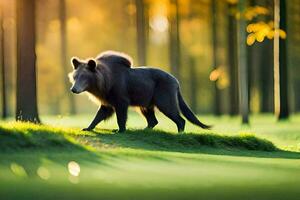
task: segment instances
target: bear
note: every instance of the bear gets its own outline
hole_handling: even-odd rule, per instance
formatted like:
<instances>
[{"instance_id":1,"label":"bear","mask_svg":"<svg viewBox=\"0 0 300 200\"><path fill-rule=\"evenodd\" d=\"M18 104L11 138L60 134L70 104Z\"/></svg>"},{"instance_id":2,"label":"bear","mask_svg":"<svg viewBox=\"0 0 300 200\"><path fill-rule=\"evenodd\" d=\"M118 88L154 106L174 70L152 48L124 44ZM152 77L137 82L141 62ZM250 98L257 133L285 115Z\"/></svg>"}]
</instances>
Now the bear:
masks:
<instances>
[{"instance_id":1,"label":"bear","mask_svg":"<svg viewBox=\"0 0 300 200\"><path fill-rule=\"evenodd\" d=\"M211 126L206 125L199 121L184 100L180 91L180 86L178 80L172 75L160 69L152 67L133 67L131 57L127 54L114 51L105 51L95 58L91 58L86 60L81 60L74 56L71 60L73 71L68 75L72 84L71 91L76 94L86 92L99 102L99 108L92 122L88 127L83 129L83 131L91 131L103 120L107 119L116 113L118 128L118 132L122 132L126 131L127 112L129 106L139 107L142 114L146 119L148 126L145 128L153 129L158 123L155 114L155 107L175 123L177 127L177 132L183 132L185 127L185 120L181 117L180 113L192 123L204 129L210 129Z\"/></svg>"}]
</instances>

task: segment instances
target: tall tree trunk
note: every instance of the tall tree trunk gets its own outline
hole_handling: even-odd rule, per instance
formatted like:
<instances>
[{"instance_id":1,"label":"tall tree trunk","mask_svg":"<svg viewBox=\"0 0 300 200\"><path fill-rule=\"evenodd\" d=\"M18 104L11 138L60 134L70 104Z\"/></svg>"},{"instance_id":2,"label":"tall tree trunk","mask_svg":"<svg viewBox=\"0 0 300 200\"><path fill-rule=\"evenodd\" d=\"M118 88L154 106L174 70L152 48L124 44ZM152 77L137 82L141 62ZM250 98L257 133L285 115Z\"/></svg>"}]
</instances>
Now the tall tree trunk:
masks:
<instances>
[{"instance_id":1,"label":"tall tree trunk","mask_svg":"<svg viewBox=\"0 0 300 200\"><path fill-rule=\"evenodd\" d=\"M146 48L145 46L146 52L145 50L146 60L145 58L147 64L147 46L149 43L150 26L149 24L150 22L149 10L150 6L148 2L145 2L145 0L144 1L144 16L145 20L144 21L145 25L144 23L145 29L144 27L145 33L145 44Z\"/></svg>"},{"instance_id":2,"label":"tall tree trunk","mask_svg":"<svg viewBox=\"0 0 300 200\"><path fill-rule=\"evenodd\" d=\"M196 112L197 112L198 108L197 98L198 94L197 92L198 90L197 85L198 87L197 74L195 59L192 55L189 55L189 64L190 72L189 76L190 82L189 80L190 89L190 93L191 109Z\"/></svg>"},{"instance_id":3,"label":"tall tree trunk","mask_svg":"<svg viewBox=\"0 0 300 200\"><path fill-rule=\"evenodd\" d=\"M40 122L38 114L37 100L36 79L36 65L35 42L35 0L19 0L15 3L17 3L17 64L16 103L16 120L24 121L28 121L37 123Z\"/></svg>"},{"instance_id":4,"label":"tall tree trunk","mask_svg":"<svg viewBox=\"0 0 300 200\"><path fill-rule=\"evenodd\" d=\"M244 124L248 124L249 122L249 106L248 81L248 77L247 56L246 35L246 22L243 16L245 12L246 6L246 0L239 0L238 5L238 9L240 14L238 32L238 52L239 58L238 62L239 72L239 93L240 109L242 117L242 123Z\"/></svg>"},{"instance_id":5,"label":"tall tree trunk","mask_svg":"<svg viewBox=\"0 0 300 200\"><path fill-rule=\"evenodd\" d=\"M238 115L239 111L239 107L238 86L238 73L237 56L238 52L237 51L237 21L234 12L235 8L236 10L236 5L234 4L228 4L228 55L228 59L230 78L230 89L229 87L230 98L229 113L231 116Z\"/></svg>"},{"instance_id":6,"label":"tall tree trunk","mask_svg":"<svg viewBox=\"0 0 300 200\"><path fill-rule=\"evenodd\" d=\"M257 51L259 44L255 43L252 45L246 45L247 68L248 72L247 71L248 83L248 108L250 113L251 111L251 107L250 103L251 101L251 97L254 96L255 92L255 91L258 87L258 76L255 75L258 75L257 71L257 67L260 56ZM255 2L255 0L245 0L247 1L246 6L253 7L256 5ZM256 19L254 18L249 21L246 20L246 26L248 26L248 24L255 23L256 21Z\"/></svg>"},{"instance_id":7,"label":"tall tree trunk","mask_svg":"<svg viewBox=\"0 0 300 200\"><path fill-rule=\"evenodd\" d=\"M289 116L288 94L288 75L287 54L287 40L282 38L279 38L279 84L280 90L279 88L280 100L280 109L278 117L279 120L287 119ZM286 0L280 0L280 5L279 9L280 15L280 29L287 31L287 21L286 4Z\"/></svg>"},{"instance_id":8,"label":"tall tree trunk","mask_svg":"<svg viewBox=\"0 0 300 200\"><path fill-rule=\"evenodd\" d=\"M171 73L177 78L180 80L180 39L179 34L180 36L179 29L179 7L178 0L171 0L171 6L169 17L170 17L169 40L169 49Z\"/></svg>"},{"instance_id":9,"label":"tall tree trunk","mask_svg":"<svg viewBox=\"0 0 300 200\"><path fill-rule=\"evenodd\" d=\"M61 64L63 72L63 76L65 91L67 94L68 101L69 105L69 111L71 115L77 114L76 113L76 106L74 97L69 91L69 85L70 85L67 77L68 71L72 69L71 68L69 69L70 64L69 63L67 57L68 56L67 49L67 33L66 14L66 0L59 0L59 10L60 28L61 48Z\"/></svg>"},{"instance_id":10,"label":"tall tree trunk","mask_svg":"<svg viewBox=\"0 0 300 200\"><path fill-rule=\"evenodd\" d=\"M4 58L5 74L6 104L6 112L8 117L11 116L15 116L15 100L16 96L15 94L16 68L16 61L15 57L16 47L16 38L15 25L8 22L5 26L4 35L5 39L3 44L1 44L5 46L4 51ZM4 18L4 19L15 18L15 1L4 1L6 2L2 4L2 12L5 17ZM4 2L3 0L0 1Z\"/></svg>"},{"instance_id":11,"label":"tall tree trunk","mask_svg":"<svg viewBox=\"0 0 300 200\"><path fill-rule=\"evenodd\" d=\"M259 98L260 96L260 106L259 110L263 113L273 112L273 96L274 98L273 89L273 76L274 62L273 41L269 39L265 38L261 43L255 43L256 48L254 53L257 59L256 65L251 67L256 68L256 74L253 75L258 77L257 83L260 93ZM273 7L273 0L256 0L255 3L256 6L262 6L267 8L268 6ZM258 17L258 21L262 21L267 23L273 20L273 16L269 15L263 15Z\"/></svg>"},{"instance_id":12,"label":"tall tree trunk","mask_svg":"<svg viewBox=\"0 0 300 200\"><path fill-rule=\"evenodd\" d=\"M291 71L289 78L292 82L292 90L292 94L290 94L290 98L292 97L294 112L300 112L300 92L299 88L300 82L300 66L299 68L300 59L299 55L300 49L300 39L299 34L289 34L288 49L289 57L291 60L289 67ZM288 26L288 30L286 30L290 33L299 33L300 31L300 5L297 0L292 0L290 1L289 1L287 9L289 10L288 23L293 25L292 26ZM290 106L290 112L292 106Z\"/></svg>"},{"instance_id":13,"label":"tall tree trunk","mask_svg":"<svg viewBox=\"0 0 300 200\"><path fill-rule=\"evenodd\" d=\"M144 0L135 0L136 8L136 21L137 39L137 46L138 64L141 65L146 65L146 57L147 53L146 48L146 33L145 26L146 28L145 15L145 5Z\"/></svg>"},{"instance_id":14,"label":"tall tree trunk","mask_svg":"<svg viewBox=\"0 0 300 200\"><path fill-rule=\"evenodd\" d=\"M217 70L219 66L218 60L218 56L217 49L218 51L218 46L217 23L217 0L212 0L212 8L211 12L212 18L212 31L213 53L212 51L213 59L213 66L215 70ZM217 82L218 80L215 81L214 89L215 93L214 102L214 114L218 116L222 114L221 113L220 91L217 85Z\"/></svg>"},{"instance_id":15,"label":"tall tree trunk","mask_svg":"<svg viewBox=\"0 0 300 200\"><path fill-rule=\"evenodd\" d=\"M261 104L260 106L260 110L262 113L266 113L273 112L273 107L274 101L273 96L274 98L273 90L272 85L273 87L273 81L274 83L273 76L274 72L273 71L274 67L273 60L274 53L273 55L273 43L270 39L265 39L261 44L260 50L259 54L264 55L260 60L259 66L260 72L260 84L261 96L260 100Z\"/></svg>"},{"instance_id":16,"label":"tall tree trunk","mask_svg":"<svg viewBox=\"0 0 300 200\"><path fill-rule=\"evenodd\" d=\"M3 25L4 17L3 9L1 6L0 11L0 18L1 40L0 38L1 45L0 49L1 63L1 94L2 100L1 104L2 112L2 119L8 118L7 117L7 107L6 88L6 84L5 61L5 42L4 23Z\"/></svg>"},{"instance_id":17,"label":"tall tree trunk","mask_svg":"<svg viewBox=\"0 0 300 200\"><path fill-rule=\"evenodd\" d=\"M300 92L299 90L300 80L294 80L294 87L293 85L294 93L295 108L295 112L300 112Z\"/></svg>"}]
</instances>

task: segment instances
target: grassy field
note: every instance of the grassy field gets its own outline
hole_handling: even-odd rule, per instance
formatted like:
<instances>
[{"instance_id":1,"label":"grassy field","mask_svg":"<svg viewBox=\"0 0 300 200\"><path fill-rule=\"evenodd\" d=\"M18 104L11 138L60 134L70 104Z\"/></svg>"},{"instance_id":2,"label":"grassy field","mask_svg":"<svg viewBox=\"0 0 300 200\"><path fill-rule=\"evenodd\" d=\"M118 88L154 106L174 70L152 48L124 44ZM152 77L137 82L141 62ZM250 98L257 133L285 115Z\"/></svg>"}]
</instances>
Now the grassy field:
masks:
<instances>
[{"instance_id":1,"label":"grassy field","mask_svg":"<svg viewBox=\"0 0 300 200\"><path fill-rule=\"evenodd\" d=\"M163 116L159 116L160 123L155 131L140 131L147 124L138 114L130 113L128 125L130 130L123 134L113 134L111 130L117 128L115 118L102 124L93 132L81 132L80 129L88 125L93 116L66 117L68 116L42 117L43 122L48 126L38 126L27 124L0 122L0 199L173 199L284 199L300 199L300 116L293 116L290 121L278 123L272 116L252 116L251 121L251 126L240 126L239 118L200 116L201 121L215 125L212 131L204 131L188 123L186 133L180 135L175 133L176 129L175 125Z\"/></svg>"}]
</instances>

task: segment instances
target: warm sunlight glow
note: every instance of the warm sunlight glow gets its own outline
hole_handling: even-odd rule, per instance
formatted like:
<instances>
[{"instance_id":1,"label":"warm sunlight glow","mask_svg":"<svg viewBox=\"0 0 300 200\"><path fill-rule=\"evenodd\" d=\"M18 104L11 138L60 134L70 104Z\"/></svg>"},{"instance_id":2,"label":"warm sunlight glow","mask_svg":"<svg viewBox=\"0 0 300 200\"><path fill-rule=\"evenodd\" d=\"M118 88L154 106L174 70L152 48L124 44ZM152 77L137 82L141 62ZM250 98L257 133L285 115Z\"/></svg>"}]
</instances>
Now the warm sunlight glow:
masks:
<instances>
[{"instance_id":1,"label":"warm sunlight glow","mask_svg":"<svg viewBox=\"0 0 300 200\"><path fill-rule=\"evenodd\" d=\"M77 31L81 29L81 24L78 18L74 17L71 18L67 20L69 21L67 23L70 28L71 31Z\"/></svg>"},{"instance_id":2,"label":"warm sunlight glow","mask_svg":"<svg viewBox=\"0 0 300 200\"><path fill-rule=\"evenodd\" d=\"M157 16L153 16L150 21L150 27L155 31L160 32L164 32L168 30L169 25L167 17L162 15L155 15Z\"/></svg>"},{"instance_id":3,"label":"warm sunlight glow","mask_svg":"<svg viewBox=\"0 0 300 200\"><path fill-rule=\"evenodd\" d=\"M136 7L133 3L129 3L126 8L127 12L129 15L133 15L136 14Z\"/></svg>"}]
</instances>

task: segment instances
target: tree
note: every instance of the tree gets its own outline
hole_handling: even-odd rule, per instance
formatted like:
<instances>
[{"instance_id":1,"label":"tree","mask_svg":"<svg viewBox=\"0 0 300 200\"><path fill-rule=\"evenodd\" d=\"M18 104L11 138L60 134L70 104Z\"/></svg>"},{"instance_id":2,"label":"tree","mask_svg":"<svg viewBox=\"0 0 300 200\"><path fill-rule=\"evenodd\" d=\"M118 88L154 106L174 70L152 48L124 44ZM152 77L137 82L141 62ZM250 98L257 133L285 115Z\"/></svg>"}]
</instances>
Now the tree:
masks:
<instances>
[{"instance_id":1,"label":"tree","mask_svg":"<svg viewBox=\"0 0 300 200\"><path fill-rule=\"evenodd\" d=\"M137 39L137 45L138 63L140 65L146 65L146 57L147 53L146 48L146 33L145 26L146 28L145 15L145 4L144 0L135 0L136 8L136 21Z\"/></svg>"},{"instance_id":2,"label":"tree","mask_svg":"<svg viewBox=\"0 0 300 200\"><path fill-rule=\"evenodd\" d=\"M59 10L60 28L61 48L61 64L63 72L63 76L65 91L66 91L69 104L69 111L71 115L77 114L76 113L76 108L74 96L69 92L69 82L67 76L69 68L67 67L70 66L70 65L67 59L67 54L68 56L67 49L67 37L66 39L67 33L66 14L66 1L64 0L59 0Z\"/></svg>"},{"instance_id":3,"label":"tree","mask_svg":"<svg viewBox=\"0 0 300 200\"><path fill-rule=\"evenodd\" d=\"M280 120L287 119L289 116L288 94L288 75L287 54L287 40L281 37L279 37L279 88L280 108L278 118ZM287 31L287 21L286 4L286 0L280 0L279 3L279 13L280 11L279 18L279 28L282 30Z\"/></svg>"},{"instance_id":4,"label":"tree","mask_svg":"<svg viewBox=\"0 0 300 200\"><path fill-rule=\"evenodd\" d=\"M242 123L244 124L248 124L249 122L249 106L248 81L248 77L247 56L246 35L246 23L245 19L243 15L245 13L246 5L246 0L239 0L238 5L238 10L240 14L240 16L238 26L238 58L239 80L239 92L240 110L242 117Z\"/></svg>"},{"instance_id":5,"label":"tree","mask_svg":"<svg viewBox=\"0 0 300 200\"><path fill-rule=\"evenodd\" d=\"M274 98L273 88L274 82L274 71L273 73L274 65L274 58L273 60L274 54L273 41L269 39L265 39L261 44L259 53L264 56L261 57L259 65L260 73L261 77L260 79L261 101L260 111L264 113L269 112L273 112ZM262 6L267 7L269 6L274 7L273 0L266 0L264 1L260 1L256 2L258 3L260 2ZM274 20L273 15L269 14L268 15L262 16L262 20L266 22L267 23Z\"/></svg>"},{"instance_id":6,"label":"tree","mask_svg":"<svg viewBox=\"0 0 300 200\"><path fill-rule=\"evenodd\" d=\"M1 104L2 112L2 117L4 120L7 116L7 112L6 93L6 85L5 68L5 58L4 51L5 47L4 42L5 42L4 35L4 31L3 22L4 16L2 10L0 12L0 17L1 35L1 40L0 38L1 45L0 49L1 63L1 94L2 100Z\"/></svg>"},{"instance_id":7,"label":"tree","mask_svg":"<svg viewBox=\"0 0 300 200\"><path fill-rule=\"evenodd\" d=\"M264 113L273 111L272 105L273 105L273 68L273 42L265 36L262 41L257 41L249 44L248 49L248 54L249 82L249 89L253 94L250 96L259 96L259 98L253 98L259 100L259 111ZM272 22L272 11L268 10L268 6L273 6L270 0L262 0L258 1L254 0L250 0L250 9L254 10L259 7L268 11L264 14L255 13L255 11L252 11L254 16L250 19L249 24L251 26L257 26L264 23L267 28L270 22ZM252 37L253 33L250 33L248 36ZM260 30L264 30L261 27Z\"/></svg>"},{"instance_id":8,"label":"tree","mask_svg":"<svg viewBox=\"0 0 300 200\"><path fill-rule=\"evenodd\" d=\"M217 70L219 65L218 60L218 56L217 52L218 46L217 26L217 0L212 0L212 7L211 11L212 19L212 38L213 46L212 44L213 52L213 66L215 70ZM221 115L221 109L220 96L220 91L217 85L217 81L215 81L214 89L215 93L214 102L214 114L218 116L219 115Z\"/></svg>"},{"instance_id":9,"label":"tree","mask_svg":"<svg viewBox=\"0 0 300 200\"><path fill-rule=\"evenodd\" d=\"M274 54L273 49L273 45L271 40L265 39L261 44L260 51L259 53L265 56L261 56L260 63L259 62L260 76L261 74L260 80L261 100L260 111L263 113L273 112L273 100L274 102L273 84L274 80L273 79L273 68L274 70L273 58Z\"/></svg>"},{"instance_id":10,"label":"tree","mask_svg":"<svg viewBox=\"0 0 300 200\"><path fill-rule=\"evenodd\" d=\"M228 3L227 9L228 15L228 52L228 61L230 77L230 84L229 89L230 97L229 114L232 116L237 115L239 112L239 108L238 83L238 76L237 55L237 21L235 15L236 4Z\"/></svg>"},{"instance_id":11,"label":"tree","mask_svg":"<svg viewBox=\"0 0 300 200\"><path fill-rule=\"evenodd\" d=\"M16 101L16 120L24 121L28 121L32 122L39 123L40 121L38 114L36 83L36 65L35 42L35 0L19 0L15 3L17 3L17 64Z\"/></svg>"},{"instance_id":12,"label":"tree","mask_svg":"<svg viewBox=\"0 0 300 200\"><path fill-rule=\"evenodd\" d=\"M180 42L179 23L179 7L178 0L171 0L170 10L169 17L170 26L169 31L169 52L170 58L171 72L174 76L180 80L180 72L179 74L180 68Z\"/></svg>"},{"instance_id":13,"label":"tree","mask_svg":"<svg viewBox=\"0 0 300 200\"><path fill-rule=\"evenodd\" d=\"M294 105L294 112L299 112L300 110L300 92L299 88L300 82L300 70L299 66L300 60L299 54L300 50L300 39L299 34L289 34L288 50L288 54L290 59L289 66L289 70L291 70L291 73L289 73L289 78L291 81L293 90L290 92L294 92L289 96L293 97L292 101ZM292 33L299 33L300 31L300 5L297 0L291 0L290 2L289 0L289 5L293 5L288 7L289 12L288 13L288 23L293 25L292 26L288 26L288 28L287 32Z\"/></svg>"},{"instance_id":14,"label":"tree","mask_svg":"<svg viewBox=\"0 0 300 200\"><path fill-rule=\"evenodd\" d=\"M1 63L1 94L2 100L1 104L2 112L2 117L3 119L7 118L7 106L6 89L5 64L5 42L4 29L4 25L3 23L4 19L4 15L2 7L1 6L0 15L0 24L1 34L0 39L1 45L0 49Z\"/></svg>"},{"instance_id":15,"label":"tree","mask_svg":"<svg viewBox=\"0 0 300 200\"><path fill-rule=\"evenodd\" d=\"M190 54L188 58L189 68L189 73L190 85L189 83L190 89L190 105L192 110L196 112L197 112L198 106L197 100L198 92L197 86L198 84L197 77L196 62L195 58L191 55Z\"/></svg>"}]
</instances>

